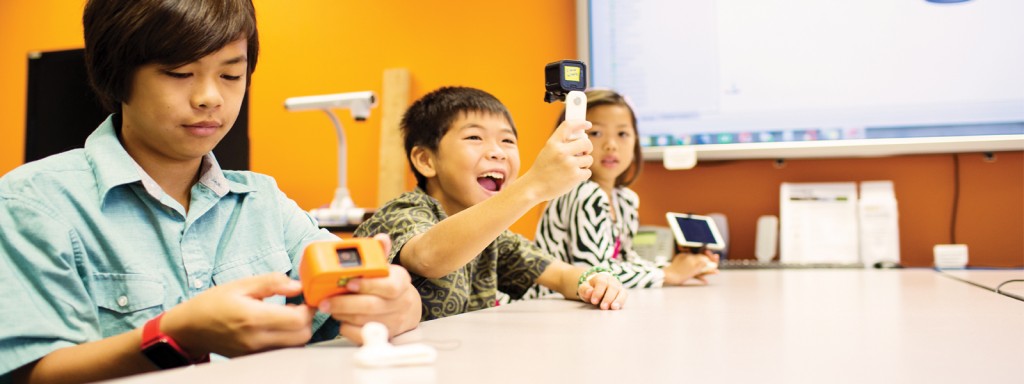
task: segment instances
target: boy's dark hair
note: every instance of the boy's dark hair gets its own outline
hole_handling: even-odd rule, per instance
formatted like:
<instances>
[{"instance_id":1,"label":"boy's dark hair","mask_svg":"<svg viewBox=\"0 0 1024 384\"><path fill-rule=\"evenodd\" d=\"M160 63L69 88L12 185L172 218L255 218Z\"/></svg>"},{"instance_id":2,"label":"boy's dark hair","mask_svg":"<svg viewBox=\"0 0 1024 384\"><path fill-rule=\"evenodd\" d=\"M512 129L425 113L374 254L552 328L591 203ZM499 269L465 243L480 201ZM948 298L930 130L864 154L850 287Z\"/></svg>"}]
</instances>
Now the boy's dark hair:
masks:
<instances>
[{"instance_id":1,"label":"boy's dark hair","mask_svg":"<svg viewBox=\"0 0 1024 384\"><path fill-rule=\"evenodd\" d=\"M502 115L507 119L512 128L513 132L517 136L516 128L509 111L496 97L482 90L466 87L443 87L427 94L412 104L403 117L401 125L407 159L421 189L426 189L427 182L426 177L419 173L413 164L410 156L413 148L418 146L436 152L441 139L458 117L462 114L474 112L487 114Z\"/></svg>"},{"instance_id":2,"label":"boy's dark hair","mask_svg":"<svg viewBox=\"0 0 1024 384\"><path fill-rule=\"evenodd\" d=\"M247 38L247 85L256 66L259 47L254 6L250 0L88 0L83 15L86 65L92 87L103 104L110 111L119 112L122 102L129 100L133 76L140 66L152 63L174 66L190 63L219 50L229 43L240 38Z\"/></svg>"},{"instance_id":3,"label":"boy's dark hair","mask_svg":"<svg viewBox=\"0 0 1024 384\"><path fill-rule=\"evenodd\" d=\"M631 165L632 173L628 170L617 177L615 183L615 187L622 187L631 185L639 176L642 170L643 164L642 152L639 138L636 114L633 108L627 98L616 92L608 89L590 89L585 92L588 100L587 105L588 110L596 107L609 105L622 106L629 111L633 128L633 133L635 138L633 151L634 153L634 159ZM565 117L564 109L556 123L556 128L564 121Z\"/></svg>"}]
</instances>

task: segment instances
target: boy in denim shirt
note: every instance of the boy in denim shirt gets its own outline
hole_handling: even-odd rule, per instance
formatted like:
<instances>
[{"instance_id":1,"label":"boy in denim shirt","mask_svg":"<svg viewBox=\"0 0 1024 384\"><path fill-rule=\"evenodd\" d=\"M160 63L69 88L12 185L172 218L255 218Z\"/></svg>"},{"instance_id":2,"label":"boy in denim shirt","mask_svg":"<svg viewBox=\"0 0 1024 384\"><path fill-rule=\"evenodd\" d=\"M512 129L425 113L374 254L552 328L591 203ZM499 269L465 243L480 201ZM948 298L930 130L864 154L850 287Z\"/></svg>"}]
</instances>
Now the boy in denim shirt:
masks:
<instances>
[{"instance_id":1,"label":"boy in denim shirt","mask_svg":"<svg viewBox=\"0 0 1024 384\"><path fill-rule=\"evenodd\" d=\"M417 326L420 315L419 297L402 267L392 267L390 277L349 282L355 293L325 300L320 313L301 304L267 303L264 298L299 295L301 287L294 279L304 246L315 240L334 239L277 188L273 178L249 172L222 171L211 151L234 124L258 56L259 42L251 0L90 0L85 7L83 19L88 72L95 90L112 114L88 139L84 147L24 165L0 178L0 328L0 382L87 382L202 362L212 353L231 356L302 344L341 333L359 342L360 327L368 321L382 321L393 335Z\"/></svg>"}]
</instances>

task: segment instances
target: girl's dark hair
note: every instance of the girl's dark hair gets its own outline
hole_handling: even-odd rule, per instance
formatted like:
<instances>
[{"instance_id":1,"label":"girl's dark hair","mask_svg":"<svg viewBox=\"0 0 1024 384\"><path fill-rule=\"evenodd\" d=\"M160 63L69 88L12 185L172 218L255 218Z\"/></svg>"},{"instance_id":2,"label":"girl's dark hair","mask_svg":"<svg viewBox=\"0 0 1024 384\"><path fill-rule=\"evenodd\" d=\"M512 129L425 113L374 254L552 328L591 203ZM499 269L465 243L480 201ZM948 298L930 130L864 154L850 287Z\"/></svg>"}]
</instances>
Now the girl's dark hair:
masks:
<instances>
[{"instance_id":1,"label":"girl's dark hair","mask_svg":"<svg viewBox=\"0 0 1024 384\"><path fill-rule=\"evenodd\" d=\"M250 0L89 0L83 14L86 65L92 87L103 104L109 111L120 112L121 103L129 100L135 71L141 66L152 63L174 66L190 63L219 50L231 42L241 38L247 38L247 85L256 66L259 46L254 6Z\"/></svg>"},{"instance_id":2,"label":"girl's dark hair","mask_svg":"<svg viewBox=\"0 0 1024 384\"><path fill-rule=\"evenodd\" d=\"M639 176L642 170L643 164L643 160L638 131L636 115L634 110L627 99L625 97L614 91L606 89L592 89L586 91L588 110L594 108L601 106L623 106L629 111L634 132L633 133L635 138L633 151L635 156L631 165L631 172L629 169L617 177L615 183L615 187L622 187L631 185ZM556 128L564 121L565 117L564 109L555 124Z\"/></svg>"},{"instance_id":3,"label":"girl's dark hair","mask_svg":"<svg viewBox=\"0 0 1024 384\"><path fill-rule=\"evenodd\" d=\"M412 104L403 117L401 125L406 155L419 187L426 190L427 178L417 171L410 156L413 148L418 146L436 152L441 139L461 114L475 112L505 116L517 137L515 125L508 110L496 97L482 90L466 87L443 87L427 94Z\"/></svg>"}]
</instances>

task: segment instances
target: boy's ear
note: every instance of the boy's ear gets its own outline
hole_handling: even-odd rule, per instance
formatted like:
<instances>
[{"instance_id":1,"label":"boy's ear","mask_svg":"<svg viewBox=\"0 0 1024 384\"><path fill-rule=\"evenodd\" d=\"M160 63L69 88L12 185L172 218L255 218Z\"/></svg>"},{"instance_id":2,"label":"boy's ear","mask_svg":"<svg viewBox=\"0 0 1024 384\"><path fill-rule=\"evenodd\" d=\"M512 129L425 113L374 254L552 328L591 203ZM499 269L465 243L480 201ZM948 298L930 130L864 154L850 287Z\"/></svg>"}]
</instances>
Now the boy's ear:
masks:
<instances>
[{"instance_id":1,"label":"boy's ear","mask_svg":"<svg viewBox=\"0 0 1024 384\"><path fill-rule=\"evenodd\" d=\"M432 152L428 149L418 146L414 146L410 152L411 163L420 174L427 178L435 177L437 173L435 158Z\"/></svg>"}]
</instances>

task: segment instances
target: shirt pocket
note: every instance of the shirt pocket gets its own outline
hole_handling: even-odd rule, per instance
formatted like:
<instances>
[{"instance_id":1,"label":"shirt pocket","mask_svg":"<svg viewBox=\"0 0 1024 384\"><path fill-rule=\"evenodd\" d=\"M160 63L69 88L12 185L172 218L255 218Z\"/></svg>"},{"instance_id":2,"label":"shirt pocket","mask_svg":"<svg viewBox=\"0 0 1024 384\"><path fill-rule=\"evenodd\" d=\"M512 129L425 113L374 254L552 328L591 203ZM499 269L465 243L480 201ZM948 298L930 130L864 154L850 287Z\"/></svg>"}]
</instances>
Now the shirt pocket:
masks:
<instances>
[{"instance_id":1,"label":"shirt pocket","mask_svg":"<svg viewBox=\"0 0 1024 384\"><path fill-rule=\"evenodd\" d=\"M98 316L100 328L104 337L116 335L142 326L145 322L163 312L165 297L165 287L161 279L153 276L140 274L96 273L93 277L96 289L94 296L98 307Z\"/></svg>"},{"instance_id":2,"label":"shirt pocket","mask_svg":"<svg viewBox=\"0 0 1024 384\"><path fill-rule=\"evenodd\" d=\"M215 269L212 275L212 279L216 285L221 285L236 280L273 272L278 272L284 274L289 273L292 269L292 261L287 252L283 249L274 249L269 251L240 253L236 256L225 258L228 260L235 260L224 264Z\"/></svg>"}]
</instances>

